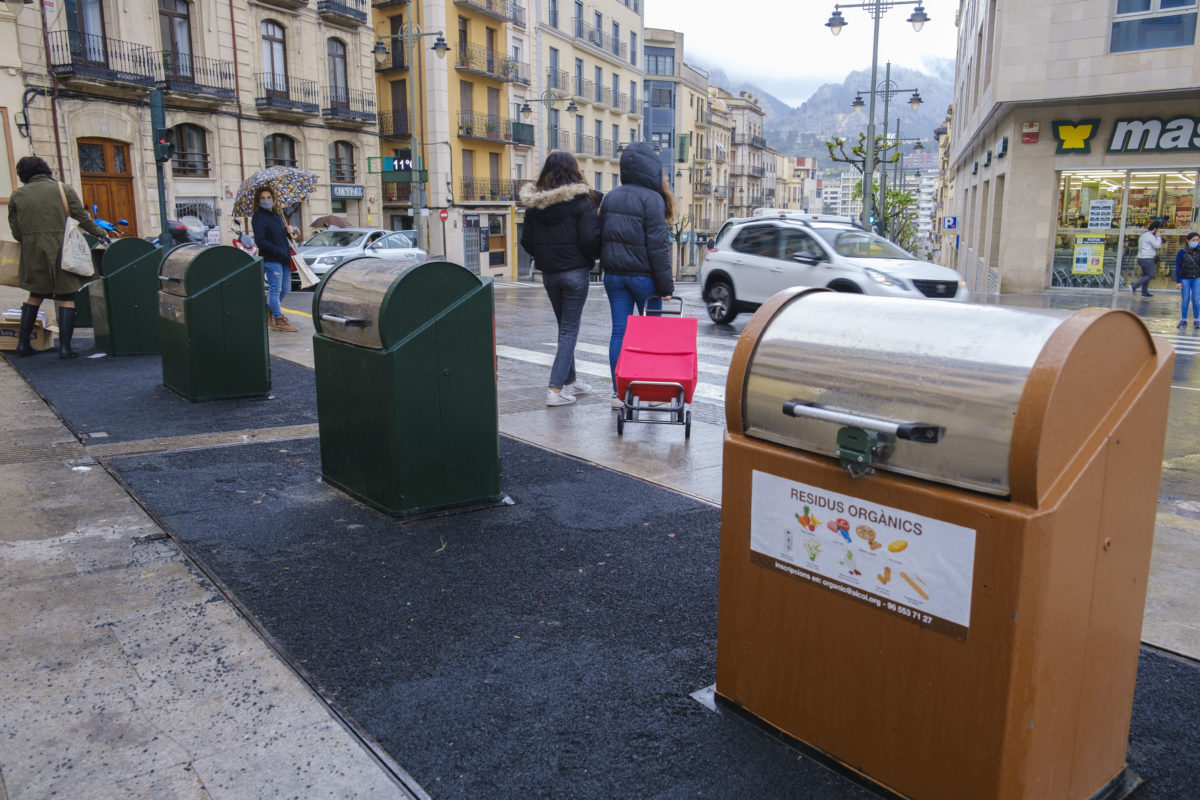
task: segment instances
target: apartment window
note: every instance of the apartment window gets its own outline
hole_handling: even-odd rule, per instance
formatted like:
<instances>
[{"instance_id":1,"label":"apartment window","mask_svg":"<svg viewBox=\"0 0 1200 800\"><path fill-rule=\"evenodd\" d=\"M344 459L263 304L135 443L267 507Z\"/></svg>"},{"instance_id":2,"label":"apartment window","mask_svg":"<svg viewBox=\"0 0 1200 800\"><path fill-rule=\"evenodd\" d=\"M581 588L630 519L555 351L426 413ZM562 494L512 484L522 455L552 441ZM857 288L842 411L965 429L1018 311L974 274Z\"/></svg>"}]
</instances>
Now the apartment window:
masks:
<instances>
[{"instance_id":1,"label":"apartment window","mask_svg":"<svg viewBox=\"0 0 1200 800\"><path fill-rule=\"evenodd\" d=\"M82 34L83 42L83 53L86 60L93 63L104 64L106 60L105 33L102 4L100 0L79 0L76 4L77 12L78 31Z\"/></svg>"},{"instance_id":2,"label":"apartment window","mask_svg":"<svg viewBox=\"0 0 1200 800\"><path fill-rule=\"evenodd\" d=\"M164 67L168 75L176 78L193 75L188 2L184 0L159 0L159 7L161 42L163 49Z\"/></svg>"},{"instance_id":3,"label":"apartment window","mask_svg":"<svg viewBox=\"0 0 1200 800\"><path fill-rule=\"evenodd\" d=\"M575 0L574 7L574 36L581 39L583 35L583 26L584 8L582 0Z\"/></svg>"},{"instance_id":4,"label":"apartment window","mask_svg":"<svg viewBox=\"0 0 1200 800\"><path fill-rule=\"evenodd\" d=\"M584 154L584 120L582 115L577 115L575 121L575 144L574 151L579 154Z\"/></svg>"},{"instance_id":5,"label":"apartment window","mask_svg":"<svg viewBox=\"0 0 1200 800\"><path fill-rule=\"evenodd\" d=\"M603 72L601 67L594 67L594 98L595 102L603 102Z\"/></svg>"},{"instance_id":6,"label":"apartment window","mask_svg":"<svg viewBox=\"0 0 1200 800\"><path fill-rule=\"evenodd\" d=\"M282 134L274 134L267 137L264 141L264 166L289 166L294 167L298 165L295 153L295 141L289 136Z\"/></svg>"},{"instance_id":7,"label":"apartment window","mask_svg":"<svg viewBox=\"0 0 1200 800\"><path fill-rule=\"evenodd\" d=\"M612 73L611 77L612 77L611 89L612 99L611 105L615 108L620 108L619 85L620 77L618 73Z\"/></svg>"},{"instance_id":8,"label":"apartment window","mask_svg":"<svg viewBox=\"0 0 1200 800\"><path fill-rule=\"evenodd\" d=\"M331 37L327 42L327 58L329 74L329 97L331 105L337 107L346 107L349 103L347 73L346 46L344 42Z\"/></svg>"},{"instance_id":9,"label":"apartment window","mask_svg":"<svg viewBox=\"0 0 1200 800\"><path fill-rule=\"evenodd\" d=\"M673 51L660 48L647 48L644 65L646 74L663 75L674 75L674 64Z\"/></svg>"},{"instance_id":10,"label":"apartment window","mask_svg":"<svg viewBox=\"0 0 1200 800\"><path fill-rule=\"evenodd\" d=\"M1191 46L1196 42L1197 0L1117 0L1117 7L1112 28L1110 43L1110 52L1125 52L1172 47Z\"/></svg>"},{"instance_id":11,"label":"apartment window","mask_svg":"<svg viewBox=\"0 0 1200 800\"><path fill-rule=\"evenodd\" d=\"M603 123L599 120L594 121L594 155L598 156L602 155Z\"/></svg>"},{"instance_id":12,"label":"apartment window","mask_svg":"<svg viewBox=\"0 0 1200 800\"><path fill-rule=\"evenodd\" d=\"M575 58L575 85L572 92L577 96L583 96L584 74L584 63L582 58Z\"/></svg>"},{"instance_id":13,"label":"apartment window","mask_svg":"<svg viewBox=\"0 0 1200 800\"><path fill-rule=\"evenodd\" d=\"M343 141L336 141L331 144L329 153L330 179L331 183L354 183L356 179L356 174L354 162L354 148L351 142Z\"/></svg>"},{"instance_id":14,"label":"apartment window","mask_svg":"<svg viewBox=\"0 0 1200 800\"><path fill-rule=\"evenodd\" d=\"M620 39L620 27L618 22L612 22L612 39L611 46L613 54L619 55Z\"/></svg>"},{"instance_id":15,"label":"apartment window","mask_svg":"<svg viewBox=\"0 0 1200 800\"><path fill-rule=\"evenodd\" d=\"M673 108L673 102L672 93L670 88L652 88L650 93L651 101L650 106L656 108Z\"/></svg>"},{"instance_id":16,"label":"apartment window","mask_svg":"<svg viewBox=\"0 0 1200 800\"><path fill-rule=\"evenodd\" d=\"M175 176L209 177L209 156L207 151L205 130L198 126L190 124L182 124L175 127L173 139L176 146L172 159L172 171Z\"/></svg>"},{"instance_id":17,"label":"apartment window","mask_svg":"<svg viewBox=\"0 0 1200 800\"><path fill-rule=\"evenodd\" d=\"M287 80L286 45L285 35L283 27L276 22L268 20L263 22L260 28L262 39L263 68L265 73L265 82L267 91L286 95L288 91Z\"/></svg>"},{"instance_id":18,"label":"apartment window","mask_svg":"<svg viewBox=\"0 0 1200 800\"><path fill-rule=\"evenodd\" d=\"M557 28L558 26L558 4L557 0L549 0L548 9L548 21L550 26Z\"/></svg>"},{"instance_id":19,"label":"apartment window","mask_svg":"<svg viewBox=\"0 0 1200 800\"><path fill-rule=\"evenodd\" d=\"M630 53L631 65L636 66L637 64L637 34L631 31L630 36Z\"/></svg>"},{"instance_id":20,"label":"apartment window","mask_svg":"<svg viewBox=\"0 0 1200 800\"><path fill-rule=\"evenodd\" d=\"M598 171L594 173L593 185L596 189L598 191L602 190L602 186L603 174Z\"/></svg>"}]
</instances>

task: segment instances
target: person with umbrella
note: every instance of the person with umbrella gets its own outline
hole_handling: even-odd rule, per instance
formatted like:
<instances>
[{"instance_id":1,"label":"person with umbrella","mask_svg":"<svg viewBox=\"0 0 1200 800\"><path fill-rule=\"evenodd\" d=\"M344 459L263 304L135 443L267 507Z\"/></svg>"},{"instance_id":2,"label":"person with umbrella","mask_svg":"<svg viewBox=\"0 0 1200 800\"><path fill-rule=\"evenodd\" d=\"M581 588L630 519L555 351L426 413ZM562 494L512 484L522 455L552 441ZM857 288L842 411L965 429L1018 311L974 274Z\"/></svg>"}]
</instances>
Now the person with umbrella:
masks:
<instances>
[{"instance_id":1,"label":"person with umbrella","mask_svg":"<svg viewBox=\"0 0 1200 800\"><path fill-rule=\"evenodd\" d=\"M253 233L262 258L268 286L269 328L281 332L298 332L283 313L280 302L290 288L290 262L289 235L282 217L276 208L275 192L271 186L263 185L256 190L254 196L257 208L252 217Z\"/></svg>"}]
</instances>

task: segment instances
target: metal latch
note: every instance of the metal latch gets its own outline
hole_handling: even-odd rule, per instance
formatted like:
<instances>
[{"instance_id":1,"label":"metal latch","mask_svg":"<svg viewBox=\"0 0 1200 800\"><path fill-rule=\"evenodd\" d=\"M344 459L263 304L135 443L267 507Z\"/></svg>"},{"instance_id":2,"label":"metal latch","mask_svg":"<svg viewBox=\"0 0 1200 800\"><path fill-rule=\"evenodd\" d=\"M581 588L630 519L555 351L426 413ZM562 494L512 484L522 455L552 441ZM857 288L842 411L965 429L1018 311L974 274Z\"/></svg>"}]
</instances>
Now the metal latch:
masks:
<instances>
[{"instance_id":1,"label":"metal latch","mask_svg":"<svg viewBox=\"0 0 1200 800\"><path fill-rule=\"evenodd\" d=\"M872 463L876 460L885 461L890 452L892 438L927 444L937 444L945 430L939 426L925 423L895 422L828 408L797 400L784 402L782 410L785 415L800 418L806 418L843 424L837 434L837 455L840 462L853 477L861 477L873 472Z\"/></svg>"}]
</instances>

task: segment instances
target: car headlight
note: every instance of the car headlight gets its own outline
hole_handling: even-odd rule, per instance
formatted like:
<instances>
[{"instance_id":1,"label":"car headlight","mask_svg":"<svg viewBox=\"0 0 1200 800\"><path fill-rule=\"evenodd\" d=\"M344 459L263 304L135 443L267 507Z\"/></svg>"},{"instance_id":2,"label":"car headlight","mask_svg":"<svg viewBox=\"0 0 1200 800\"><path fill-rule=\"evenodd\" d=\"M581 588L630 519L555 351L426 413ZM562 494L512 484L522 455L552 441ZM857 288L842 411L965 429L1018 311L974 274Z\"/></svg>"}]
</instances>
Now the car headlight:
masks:
<instances>
[{"instance_id":1,"label":"car headlight","mask_svg":"<svg viewBox=\"0 0 1200 800\"><path fill-rule=\"evenodd\" d=\"M967 284L965 280L960 279L958 282L958 288L961 289L965 289L967 288Z\"/></svg>"},{"instance_id":2,"label":"car headlight","mask_svg":"<svg viewBox=\"0 0 1200 800\"><path fill-rule=\"evenodd\" d=\"M877 283L884 286L908 290L909 287L907 283L901 279L892 276L886 273L870 268L865 268L864 270L868 277Z\"/></svg>"},{"instance_id":3,"label":"car headlight","mask_svg":"<svg viewBox=\"0 0 1200 800\"><path fill-rule=\"evenodd\" d=\"M319 257L316 261L314 265L329 266L335 266L345 259L345 256L341 255L331 255Z\"/></svg>"}]
</instances>

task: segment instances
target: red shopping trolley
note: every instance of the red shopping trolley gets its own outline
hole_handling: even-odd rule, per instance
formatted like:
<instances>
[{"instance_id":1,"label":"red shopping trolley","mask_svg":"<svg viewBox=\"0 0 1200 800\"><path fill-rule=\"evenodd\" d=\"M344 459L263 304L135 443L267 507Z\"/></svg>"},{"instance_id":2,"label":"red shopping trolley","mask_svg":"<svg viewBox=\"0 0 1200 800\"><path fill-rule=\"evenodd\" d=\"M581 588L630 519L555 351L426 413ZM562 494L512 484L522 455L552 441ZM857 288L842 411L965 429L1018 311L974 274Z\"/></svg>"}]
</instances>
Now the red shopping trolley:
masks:
<instances>
[{"instance_id":1,"label":"red shopping trolley","mask_svg":"<svg viewBox=\"0 0 1200 800\"><path fill-rule=\"evenodd\" d=\"M678 301L678 309L649 312L647 316L629 316L628 322L615 372L618 395L625 405L617 411L617 434L622 435L626 421L664 424L684 424L686 438L690 438L691 412L686 407L692 400L698 379L697 336L697 319L682 317L683 301L677 297L665 302Z\"/></svg>"}]
</instances>

